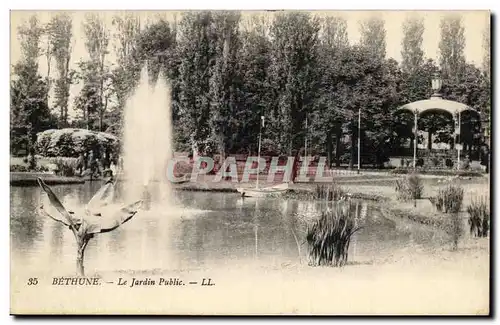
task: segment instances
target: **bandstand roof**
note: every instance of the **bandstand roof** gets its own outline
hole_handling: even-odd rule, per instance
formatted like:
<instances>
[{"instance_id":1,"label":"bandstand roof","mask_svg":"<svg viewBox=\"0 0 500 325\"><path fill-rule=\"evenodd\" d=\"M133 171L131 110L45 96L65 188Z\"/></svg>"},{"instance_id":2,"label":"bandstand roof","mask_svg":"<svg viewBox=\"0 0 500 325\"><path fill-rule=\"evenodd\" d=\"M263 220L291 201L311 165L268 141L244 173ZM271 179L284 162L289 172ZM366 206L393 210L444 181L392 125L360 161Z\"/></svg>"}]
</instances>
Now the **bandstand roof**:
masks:
<instances>
[{"instance_id":1,"label":"bandstand roof","mask_svg":"<svg viewBox=\"0 0 500 325\"><path fill-rule=\"evenodd\" d=\"M409 103L402 106L397 109L400 110L408 110L412 112L416 112L421 113L430 110L443 110L448 112L453 115L466 111L470 110L475 111L472 107L459 102L443 99L439 97L433 97L430 99L422 100Z\"/></svg>"}]
</instances>

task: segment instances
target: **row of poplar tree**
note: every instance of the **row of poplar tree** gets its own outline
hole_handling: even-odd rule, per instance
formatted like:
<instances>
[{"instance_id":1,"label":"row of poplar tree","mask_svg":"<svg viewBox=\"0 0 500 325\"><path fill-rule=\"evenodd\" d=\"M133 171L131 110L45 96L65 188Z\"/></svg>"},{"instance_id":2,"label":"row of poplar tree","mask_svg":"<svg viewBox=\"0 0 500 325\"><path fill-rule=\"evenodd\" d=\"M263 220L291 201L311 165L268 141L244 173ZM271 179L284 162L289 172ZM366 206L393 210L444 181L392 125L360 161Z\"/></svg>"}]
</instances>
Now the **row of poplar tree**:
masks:
<instances>
[{"instance_id":1,"label":"row of poplar tree","mask_svg":"<svg viewBox=\"0 0 500 325\"><path fill-rule=\"evenodd\" d=\"M467 104L478 110L484 118L489 116L490 102L490 60L489 29L484 32L484 58L481 68L465 61L465 28L460 15L447 15L440 24L439 62L426 58L422 46L425 20L417 16L409 16L402 26L404 34L401 44L402 62L386 57L386 37L385 20L375 16L359 22L361 38L358 44L349 44L346 20L338 16L320 16L305 12L279 12L271 14L249 15L234 11L204 11L200 12L186 12L174 19L158 18L145 24L137 16L128 13L114 16L112 22L114 32L110 31L102 17L95 13L86 14L83 24L83 38L89 59L78 61L77 68L72 70L73 24L71 13L56 13L48 24L42 24L35 15L19 28L22 57L14 66L11 87L11 151L24 147L33 152L37 132L50 128L78 127L120 134L122 114L127 98L138 84L142 67L147 64L151 83L161 76L168 78L172 91L172 106L176 149L182 151L197 150L205 154L256 153L261 115L267 120L263 132L263 154L289 154L303 147L307 137L311 152L336 157L336 161L355 161L358 132L358 114L361 107L361 133L364 159L380 163L406 138L412 138L412 118L395 112L400 105L413 101L428 98L432 94L431 79L438 69L443 80L443 97ZM451 116L432 115L421 119L419 128L436 133L436 141L450 142L451 137ZM470 125L463 125L463 140L478 145L480 129L478 122L472 119ZM70 120L68 113L70 106L70 87L78 82L81 89L71 106L78 112L77 118ZM39 63L42 56L47 56L47 77L41 77ZM110 51L114 51L115 64L107 64Z\"/></svg>"}]
</instances>

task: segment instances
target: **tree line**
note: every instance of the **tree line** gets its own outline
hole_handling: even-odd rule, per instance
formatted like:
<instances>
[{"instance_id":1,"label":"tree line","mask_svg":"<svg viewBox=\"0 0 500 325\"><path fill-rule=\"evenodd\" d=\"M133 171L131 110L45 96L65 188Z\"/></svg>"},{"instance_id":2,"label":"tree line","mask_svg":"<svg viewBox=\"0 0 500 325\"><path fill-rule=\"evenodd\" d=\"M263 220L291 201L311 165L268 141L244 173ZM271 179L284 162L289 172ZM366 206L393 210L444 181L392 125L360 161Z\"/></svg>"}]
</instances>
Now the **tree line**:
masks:
<instances>
[{"instance_id":1,"label":"tree line","mask_svg":"<svg viewBox=\"0 0 500 325\"><path fill-rule=\"evenodd\" d=\"M120 136L123 109L139 80L142 67L146 64L151 83L163 75L171 85L175 148L180 151L196 151L206 154L255 153L262 114L266 122L263 130L263 153L291 155L302 148L307 140L309 153L327 154L330 162L348 162L352 165L356 160L358 133L362 139L363 161L382 164L394 149L402 146L402 139L412 138L412 118L395 112L402 104L431 97L431 78L439 70L443 81L442 98L456 100L475 108L485 118L489 117L490 105L489 29L484 32L484 58L482 68L465 61L465 27L460 16L451 14L443 18L440 25L439 62L426 58L423 49L424 20L416 16L408 16L403 25L404 36L401 42L401 63L386 57L386 37L385 20L375 16L359 22L361 37L359 44L349 44L346 20L339 16L320 17L306 12L279 12L272 16L260 15L244 17L237 11L184 12L173 21L161 18L145 24L135 15L128 13L113 17L113 34L98 13L87 13L83 23L83 33L88 59L80 59L76 69L70 69L72 46L73 20L69 13L58 13L46 24L42 24L35 15L19 28L22 57L13 67L11 86L11 152L25 147L28 154L33 154L37 133L48 128L77 127L110 132ZM451 142L451 117L430 113L419 121L419 129L434 132L436 141ZM471 117L464 125L463 141L478 146L481 142L479 123ZM70 121L68 114L70 85L80 83L80 92L73 101L78 116ZM38 64L40 56L47 56L47 77L40 76ZM111 66L105 62L113 50L117 62ZM51 62L55 62L55 77L50 76ZM358 115L361 110L361 128L358 132ZM110 43L112 39L117 41L113 49Z\"/></svg>"}]
</instances>

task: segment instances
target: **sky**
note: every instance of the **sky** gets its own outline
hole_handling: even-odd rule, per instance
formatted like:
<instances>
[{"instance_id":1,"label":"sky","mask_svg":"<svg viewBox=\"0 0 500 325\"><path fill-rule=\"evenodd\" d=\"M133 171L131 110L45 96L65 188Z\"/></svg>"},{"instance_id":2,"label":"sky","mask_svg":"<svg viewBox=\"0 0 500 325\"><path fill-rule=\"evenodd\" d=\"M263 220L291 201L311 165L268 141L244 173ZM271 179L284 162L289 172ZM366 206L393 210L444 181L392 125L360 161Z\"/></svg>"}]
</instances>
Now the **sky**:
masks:
<instances>
[{"instance_id":1,"label":"sky","mask_svg":"<svg viewBox=\"0 0 500 325\"><path fill-rule=\"evenodd\" d=\"M351 44L359 42L360 37L359 22L374 15L378 15L385 20L387 51L387 57L391 57L399 61L401 60L401 43L403 36L402 24L409 15L416 15L423 18L425 27L422 46L426 57L437 61L439 56L438 48L440 37L439 25L442 18L446 15L452 13L449 11L310 11L318 16L335 15L341 16L346 19L348 28L348 37ZM462 16L465 29L466 46L465 51L466 60L479 66L484 54L482 45L483 39L483 32L487 27L489 31L490 11L461 11L456 13ZM57 11L11 11L11 47L10 52L12 65L20 58L20 45L17 35L17 28L35 12L43 24L48 21ZM70 68L76 68L76 63L82 59L88 58L84 45L84 41L82 33L82 25L86 11L75 11L71 13L73 17L73 47ZM178 20L182 13L178 11L139 11L135 13L140 17L141 21L154 20L160 15L172 21L176 16ZM99 13L109 27L112 34L114 29L111 25L112 16L123 12L113 11L100 11ZM250 11L243 11L241 16L245 19L254 14L267 15L271 18L273 13ZM40 73L45 76L47 72L47 63L45 58L40 58ZM74 97L78 94L79 86L75 85L71 88L70 105L72 105ZM110 44L110 54L107 59L111 64L114 60L113 39Z\"/></svg>"}]
</instances>

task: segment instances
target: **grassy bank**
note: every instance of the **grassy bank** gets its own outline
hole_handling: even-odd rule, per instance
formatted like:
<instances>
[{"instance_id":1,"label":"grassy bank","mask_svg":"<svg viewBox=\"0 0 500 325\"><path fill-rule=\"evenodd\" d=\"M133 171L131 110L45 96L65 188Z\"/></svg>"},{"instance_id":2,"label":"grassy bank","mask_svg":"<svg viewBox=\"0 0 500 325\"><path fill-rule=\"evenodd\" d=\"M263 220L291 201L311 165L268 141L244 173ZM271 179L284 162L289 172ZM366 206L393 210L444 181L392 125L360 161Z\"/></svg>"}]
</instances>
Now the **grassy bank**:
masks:
<instances>
[{"instance_id":1,"label":"grassy bank","mask_svg":"<svg viewBox=\"0 0 500 325\"><path fill-rule=\"evenodd\" d=\"M51 174L44 173L22 172L10 172L10 186L37 186L37 178L39 177L43 179L48 185L69 184L81 184L85 182L85 180L80 178L74 177L67 177L59 176Z\"/></svg>"},{"instance_id":2,"label":"grassy bank","mask_svg":"<svg viewBox=\"0 0 500 325\"><path fill-rule=\"evenodd\" d=\"M341 187L342 191L349 194L350 198L368 200L380 203L384 208L390 210L393 215L406 218L419 223L442 227L445 223L445 216L436 210L428 198L436 195L440 188L449 184L461 185L464 189L464 195L462 211L465 216L465 209L473 200L485 195L489 197L490 186L488 177L452 178L422 176L422 181L424 185L423 198L416 201L416 207L413 202L401 202L396 199L395 180L402 178L392 175L360 175L336 179L335 185ZM255 182L239 183L228 181L214 182L214 175L205 175L196 182L189 182L172 184L173 189L183 191L237 193L237 187L246 187L251 188L255 187ZM33 173L11 172L10 184L14 186L37 186L36 177L42 177L49 185L62 184L80 184L86 182L84 178L70 177L65 177L42 173ZM290 190L282 197L286 199L307 200L315 200L314 192L319 183L296 183L290 185ZM265 178L261 178L261 186L273 186L266 182Z\"/></svg>"}]
</instances>

